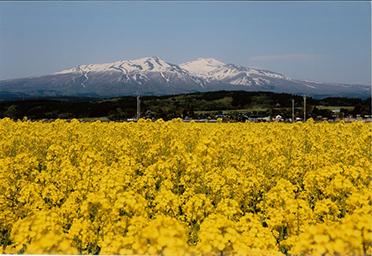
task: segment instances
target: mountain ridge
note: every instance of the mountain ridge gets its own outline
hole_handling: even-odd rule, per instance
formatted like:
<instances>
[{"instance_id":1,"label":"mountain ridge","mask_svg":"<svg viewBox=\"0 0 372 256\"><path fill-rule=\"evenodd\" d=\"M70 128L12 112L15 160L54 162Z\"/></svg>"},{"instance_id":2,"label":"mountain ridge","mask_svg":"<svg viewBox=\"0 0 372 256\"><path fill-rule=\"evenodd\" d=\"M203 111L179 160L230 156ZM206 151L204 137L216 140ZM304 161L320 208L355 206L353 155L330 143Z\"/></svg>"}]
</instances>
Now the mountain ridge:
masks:
<instances>
[{"instance_id":1,"label":"mountain ridge","mask_svg":"<svg viewBox=\"0 0 372 256\"><path fill-rule=\"evenodd\" d=\"M0 98L10 94L22 94L28 97L49 96L88 96L111 97L129 95L165 95L183 93L224 90L267 91L279 93L305 94L313 96L322 95L337 97L370 97L371 91L370 86L362 85L327 83L295 79L278 73L266 70L246 67L230 63L226 64L214 58L200 58L194 61L186 62L178 65L167 62L157 56L130 60L124 60L110 63L81 65L43 76L6 80L0 81Z\"/></svg>"}]
</instances>

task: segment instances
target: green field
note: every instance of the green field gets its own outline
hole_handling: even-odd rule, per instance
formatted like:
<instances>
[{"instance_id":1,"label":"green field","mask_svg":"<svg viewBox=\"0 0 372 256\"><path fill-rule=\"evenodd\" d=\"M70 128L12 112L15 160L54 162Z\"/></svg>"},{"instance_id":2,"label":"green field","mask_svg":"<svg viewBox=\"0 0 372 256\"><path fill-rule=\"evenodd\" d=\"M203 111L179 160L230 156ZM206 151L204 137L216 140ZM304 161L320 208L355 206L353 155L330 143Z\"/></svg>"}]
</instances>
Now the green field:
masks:
<instances>
[{"instance_id":1,"label":"green field","mask_svg":"<svg viewBox=\"0 0 372 256\"><path fill-rule=\"evenodd\" d=\"M236 113L234 112L240 113L244 113L251 112L251 113L255 111L259 112L261 111L265 111L269 108L256 107L254 108L247 108L243 109L229 110L228 109L224 110L219 110L201 111L195 111L196 114L206 114L223 113L227 114L230 113Z\"/></svg>"},{"instance_id":2,"label":"green field","mask_svg":"<svg viewBox=\"0 0 372 256\"><path fill-rule=\"evenodd\" d=\"M354 106L315 106L319 109L328 109L333 110L346 109L352 111L354 108Z\"/></svg>"}]
</instances>

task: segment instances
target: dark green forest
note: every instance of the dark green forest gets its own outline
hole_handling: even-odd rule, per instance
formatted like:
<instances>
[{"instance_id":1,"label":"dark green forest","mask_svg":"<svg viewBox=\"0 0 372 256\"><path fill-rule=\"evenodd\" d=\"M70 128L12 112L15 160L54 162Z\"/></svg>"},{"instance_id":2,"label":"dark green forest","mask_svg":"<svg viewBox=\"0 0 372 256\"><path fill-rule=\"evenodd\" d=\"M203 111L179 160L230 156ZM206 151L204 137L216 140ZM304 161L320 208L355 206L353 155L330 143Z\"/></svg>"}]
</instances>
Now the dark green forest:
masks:
<instances>
[{"instance_id":1,"label":"dark green forest","mask_svg":"<svg viewBox=\"0 0 372 256\"><path fill-rule=\"evenodd\" d=\"M217 91L215 92L208 92L162 96L145 96L140 98L141 117L167 120L178 117L201 118L214 118L216 114L228 112L230 119L238 120L243 112L246 116L267 115L274 115L291 116L292 110L292 99L294 100L295 114L299 116L303 115L304 103L304 96L282 93L233 91ZM110 99L65 97L32 99L28 100L6 101L0 102L0 118L9 117L13 119L22 119L26 116L30 120L51 119L61 119L106 117L110 120L117 121L135 117L137 112L137 97L125 96ZM320 116L331 118L333 114L332 108L338 108L343 116L371 115L371 98L364 100L357 98L344 98L336 97L317 99L306 97L306 108L307 118L311 117L315 119Z\"/></svg>"}]
</instances>

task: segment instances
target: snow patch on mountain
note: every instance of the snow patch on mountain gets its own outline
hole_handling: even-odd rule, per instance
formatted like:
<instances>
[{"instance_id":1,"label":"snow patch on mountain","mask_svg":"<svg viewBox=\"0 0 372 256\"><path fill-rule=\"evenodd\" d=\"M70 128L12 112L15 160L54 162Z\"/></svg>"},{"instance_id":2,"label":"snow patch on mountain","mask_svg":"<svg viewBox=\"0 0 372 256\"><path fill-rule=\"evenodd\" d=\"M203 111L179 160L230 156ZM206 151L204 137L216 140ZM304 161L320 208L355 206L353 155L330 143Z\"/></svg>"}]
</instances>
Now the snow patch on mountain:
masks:
<instances>
[{"instance_id":1,"label":"snow patch on mountain","mask_svg":"<svg viewBox=\"0 0 372 256\"><path fill-rule=\"evenodd\" d=\"M150 58L144 58L133 60L127 60L110 63L81 65L80 66L58 72L54 73L55 74L79 73L90 72L120 72L125 74L129 74L135 72L140 72L142 71L153 72L176 71L181 69L176 65L168 63L158 57L152 57Z\"/></svg>"},{"instance_id":2,"label":"snow patch on mountain","mask_svg":"<svg viewBox=\"0 0 372 256\"><path fill-rule=\"evenodd\" d=\"M86 80L81 83L82 86L85 87L85 84L89 79L88 75L87 77L88 72L86 72L85 71L84 76Z\"/></svg>"},{"instance_id":3,"label":"snow patch on mountain","mask_svg":"<svg viewBox=\"0 0 372 256\"><path fill-rule=\"evenodd\" d=\"M226 64L220 61L213 58L204 59L200 57L198 60L181 64L179 66L194 75L202 78L209 82L223 81L223 82L234 85L241 85L250 86L255 84L257 85L261 85L266 83L270 83L270 81L263 78L267 77L283 79L288 80L292 80L292 79L283 75L276 73L264 70L260 70L242 66L231 64ZM258 76L264 79L253 79Z\"/></svg>"},{"instance_id":4,"label":"snow patch on mountain","mask_svg":"<svg viewBox=\"0 0 372 256\"><path fill-rule=\"evenodd\" d=\"M226 64L213 58L206 58L208 59L201 58L197 59L197 60L180 64L179 66L184 69L197 76L205 77L207 74L211 72L217 68L219 68L225 65Z\"/></svg>"}]
</instances>

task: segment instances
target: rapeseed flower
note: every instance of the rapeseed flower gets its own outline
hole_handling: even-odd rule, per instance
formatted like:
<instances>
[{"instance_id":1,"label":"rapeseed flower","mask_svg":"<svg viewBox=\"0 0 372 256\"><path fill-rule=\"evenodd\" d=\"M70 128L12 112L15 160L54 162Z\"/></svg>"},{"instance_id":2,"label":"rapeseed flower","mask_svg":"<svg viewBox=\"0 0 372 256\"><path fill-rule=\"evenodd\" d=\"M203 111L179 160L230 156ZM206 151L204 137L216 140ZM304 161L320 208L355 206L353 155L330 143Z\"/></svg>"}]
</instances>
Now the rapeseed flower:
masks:
<instances>
[{"instance_id":1,"label":"rapeseed flower","mask_svg":"<svg viewBox=\"0 0 372 256\"><path fill-rule=\"evenodd\" d=\"M124 254L170 255L280 255L289 253L295 255L363 255L372 254L371 206L372 202L371 181L371 125L360 122L335 124L307 122L291 124L277 123L182 123L180 119L167 122L160 120L154 122L142 120L136 123L81 123L76 121L57 120L51 123L13 121L7 118L0 120L0 242L3 253L53 254Z\"/></svg>"}]
</instances>

